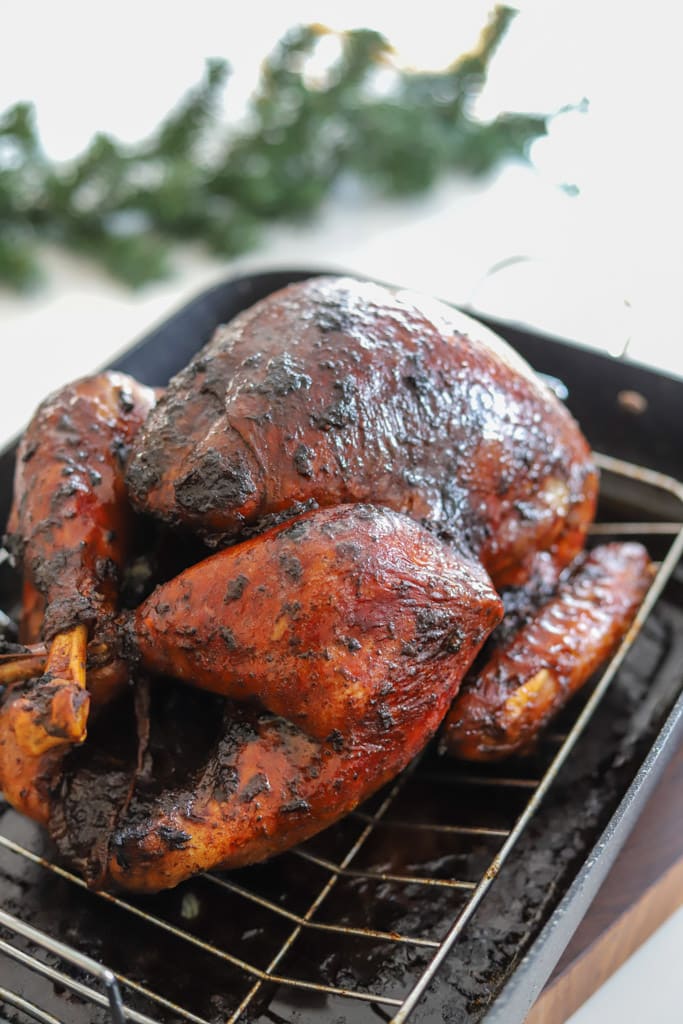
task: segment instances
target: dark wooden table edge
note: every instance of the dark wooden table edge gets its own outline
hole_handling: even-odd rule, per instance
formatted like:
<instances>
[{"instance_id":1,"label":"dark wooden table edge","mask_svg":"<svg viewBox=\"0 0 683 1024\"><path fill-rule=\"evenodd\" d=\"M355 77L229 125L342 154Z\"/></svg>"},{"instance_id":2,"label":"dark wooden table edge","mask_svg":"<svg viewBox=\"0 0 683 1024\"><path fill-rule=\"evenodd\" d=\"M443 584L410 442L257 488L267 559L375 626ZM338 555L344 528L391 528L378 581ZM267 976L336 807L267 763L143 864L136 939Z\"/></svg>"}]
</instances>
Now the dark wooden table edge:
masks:
<instances>
[{"instance_id":1,"label":"dark wooden table edge","mask_svg":"<svg viewBox=\"0 0 683 1024\"><path fill-rule=\"evenodd\" d=\"M607 877L526 1019L526 1024L563 1024L647 939L683 902L683 742L664 772L644 810Z\"/></svg>"}]
</instances>

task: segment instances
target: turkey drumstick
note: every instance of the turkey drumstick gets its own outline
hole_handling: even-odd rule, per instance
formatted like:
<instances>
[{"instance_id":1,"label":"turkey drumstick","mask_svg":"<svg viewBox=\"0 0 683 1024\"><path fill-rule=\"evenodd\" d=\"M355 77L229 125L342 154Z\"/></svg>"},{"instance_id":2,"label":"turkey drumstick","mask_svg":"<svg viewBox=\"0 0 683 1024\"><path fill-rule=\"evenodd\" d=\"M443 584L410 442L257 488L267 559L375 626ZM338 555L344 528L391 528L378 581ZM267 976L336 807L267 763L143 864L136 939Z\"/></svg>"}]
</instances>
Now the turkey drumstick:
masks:
<instances>
[{"instance_id":1,"label":"turkey drumstick","mask_svg":"<svg viewBox=\"0 0 683 1024\"><path fill-rule=\"evenodd\" d=\"M481 668L472 671L466 678L445 721L441 739L441 749L463 759L483 761L498 760L533 746L543 725L569 700L603 662L613 653L632 620L651 582L649 556L639 543L614 543L602 545L579 557L567 577L562 580L553 596L532 614L516 633L497 647L492 637L493 649Z\"/></svg>"},{"instance_id":2,"label":"turkey drumstick","mask_svg":"<svg viewBox=\"0 0 683 1024\"><path fill-rule=\"evenodd\" d=\"M40 594L44 602L42 633L49 646L44 674L7 694L0 718L0 776L7 799L19 806L30 804L32 817L48 814L46 787L58 764L57 752L85 739L90 696L86 688L85 664L88 629L102 641L115 637L113 620L118 606L118 578L129 546L132 515L126 496L123 468L132 439L154 403L155 393L124 374L105 373L70 383L45 400L35 414L18 448L13 504L8 525L8 544L22 564L34 622ZM93 676L101 700L107 699L128 677L124 662L111 662Z\"/></svg>"},{"instance_id":3,"label":"turkey drumstick","mask_svg":"<svg viewBox=\"0 0 683 1024\"><path fill-rule=\"evenodd\" d=\"M126 375L112 372L81 379L60 389L39 407L22 439L17 455L13 505L7 529L7 542L23 566L25 577L46 601L42 629L46 641L80 623L102 628L115 612L118 600L118 578L130 541L131 518L123 472L133 438L155 402L154 392Z\"/></svg>"}]
</instances>

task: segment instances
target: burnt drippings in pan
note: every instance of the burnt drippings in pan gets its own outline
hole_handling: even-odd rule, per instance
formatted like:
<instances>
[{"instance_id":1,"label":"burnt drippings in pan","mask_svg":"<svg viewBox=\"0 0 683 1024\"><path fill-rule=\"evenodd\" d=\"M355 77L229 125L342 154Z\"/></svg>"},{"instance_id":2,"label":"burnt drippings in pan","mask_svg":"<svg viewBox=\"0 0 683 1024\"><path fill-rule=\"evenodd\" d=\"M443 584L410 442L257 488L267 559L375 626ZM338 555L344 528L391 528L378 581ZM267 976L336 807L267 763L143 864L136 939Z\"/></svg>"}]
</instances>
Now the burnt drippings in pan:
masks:
<instances>
[{"instance_id":1,"label":"burnt drippings in pan","mask_svg":"<svg viewBox=\"0 0 683 1024\"><path fill-rule=\"evenodd\" d=\"M270 904L302 919L331 879L326 862L340 863L356 843L359 850L312 915L312 921L354 929L346 935L302 927L274 969L281 975L403 998L424 970L434 948L356 934L358 929L441 941L469 893L448 884L453 878L477 881L502 839L488 834L465 837L447 829L454 823L499 830L509 828L531 793L524 780L539 778L558 746L551 733L533 757L507 762L503 774L513 782L504 787L485 784L501 774L501 766L464 766L443 760L431 749L403 784L379 825L362 841L369 819L380 810L388 792L378 793L365 807L305 845L267 863L228 874L197 878L155 897L106 897L0 846L0 898L5 908L207 1021L226 1021L256 983L230 960L237 957L265 971L297 929L296 920L277 913ZM676 696L683 653L683 579L673 579L560 778L431 986L427 1004L414 1012L416 1023L479 1021L542 926L613 811ZM192 771L198 745L211 742L218 723L215 698L172 685L156 703L158 731L150 740L167 780ZM263 983L240 1019L246 1022L375 1024L392 1016L390 1007ZM21 990L60 1019L74 1022L107 1020L106 1014L3 959L0 982ZM55 850L32 823L7 808L0 823L0 835L55 863ZM121 705L121 732L98 746L99 752L130 772L136 757L127 735L135 729L132 709ZM125 1003L170 1024L183 1018L124 986ZM552 730L564 732L577 712L574 704ZM243 895L242 889L258 895L259 905Z\"/></svg>"}]
</instances>

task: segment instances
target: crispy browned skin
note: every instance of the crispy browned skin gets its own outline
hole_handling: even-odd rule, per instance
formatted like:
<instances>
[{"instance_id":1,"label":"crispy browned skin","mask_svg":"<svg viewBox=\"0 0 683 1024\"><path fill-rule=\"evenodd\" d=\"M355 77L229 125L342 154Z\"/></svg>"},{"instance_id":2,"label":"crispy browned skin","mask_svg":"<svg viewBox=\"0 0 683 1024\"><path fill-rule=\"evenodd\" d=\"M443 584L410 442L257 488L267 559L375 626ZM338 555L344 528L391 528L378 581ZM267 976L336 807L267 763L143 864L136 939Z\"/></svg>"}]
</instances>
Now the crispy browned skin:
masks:
<instances>
[{"instance_id":1,"label":"crispy browned skin","mask_svg":"<svg viewBox=\"0 0 683 1024\"><path fill-rule=\"evenodd\" d=\"M270 712L288 718L314 738L324 739L336 730L345 734L364 723L365 716L391 718L386 694L395 692L394 700L409 700L410 679L419 673L419 687L428 693L444 686L442 676L461 666L460 649L467 659L501 617L501 602L480 568L464 562L426 531L404 517L378 507L357 505L312 512L197 564L155 591L134 614L132 632L145 668L157 674L169 675L236 700L256 699Z\"/></svg>"},{"instance_id":2,"label":"crispy browned skin","mask_svg":"<svg viewBox=\"0 0 683 1024\"><path fill-rule=\"evenodd\" d=\"M60 389L41 404L22 439L17 456L13 504L7 528L8 542L21 560L27 584L46 600L42 634L47 639L82 622L90 627L110 619L117 606L119 574L128 548L131 520L124 478L124 464L133 439L155 401L154 392L124 374L110 372L84 378Z\"/></svg>"},{"instance_id":3,"label":"crispy browned skin","mask_svg":"<svg viewBox=\"0 0 683 1024\"><path fill-rule=\"evenodd\" d=\"M6 693L0 716L0 783L8 800L31 816L46 821L49 816L50 791L66 749L85 738L90 694L84 689L87 629L111 639L118 598L118 579L129 544L132 513L127 502L123 470L130 442L155 400L154 393L123 374L105 373L69 384L47 399L37 410L18 448L14 501L8 525L8 542L22 561L25 581L24 633L35 635L40 612L44 610L42 632L51 645L44 675ZM119 660L92 674L102 700L112 695L128 677L127 666Z\"/></svg>"},{"instance_id":4,"label":"crispy browned skin","mask_svg":"<svg viewBox=\"0 0 683 1024\"><path fill-rule=\"evenodd\" d=\"M369 283L338 278L303 281L270 296L219 329L212 341L173 381L136 440L127 478L136 505L173 523L187 525L213 539L232 537L246 526L313 500L322 506L370 501L408 514L477 555L497 586L525 581L534 552L549 549L562 568L579 552L594 511L597 477L585 440L571 416L519 357L486 329L443 305Z\"/></svg>"},{"instance_id":5,"label":"crispy browned skin","mask_svg":"<svg viewBox=\"0 0 683 1024\"><path fill-rule=\"evenodd\" d=\"M585 556L559 586L556 595L539 609L510 641L498 647L481 670L468 676L446 719L441 739L442 747L455 756L473 760L496 760L530 747L545 724L613 652L626 631L650 584L649 557L642 545L632 543L600 545Z\"/></svg>"},{"instance_id":6,"label":"crispy browned skin","mask_svg":"<svg viewBox=\"0 0 683 1024\"><path fill-rule=\"evenodd\" d=\"M481 568L459 556L410 519L387 510L364 506L344 506L308 513L249 542L221 552L156 589L134 616L133 631L145 667L170 673L239 700L254 700L279 717L236 714L202 771L186 789L153 796L138 793L112 837L107 882L148 892L174 885L192 873L217 865L232 867L260 860L311 836L345 814L403 768L433 735L473 658L502 615L502 604Z\"/></svg>"}]
</instances>

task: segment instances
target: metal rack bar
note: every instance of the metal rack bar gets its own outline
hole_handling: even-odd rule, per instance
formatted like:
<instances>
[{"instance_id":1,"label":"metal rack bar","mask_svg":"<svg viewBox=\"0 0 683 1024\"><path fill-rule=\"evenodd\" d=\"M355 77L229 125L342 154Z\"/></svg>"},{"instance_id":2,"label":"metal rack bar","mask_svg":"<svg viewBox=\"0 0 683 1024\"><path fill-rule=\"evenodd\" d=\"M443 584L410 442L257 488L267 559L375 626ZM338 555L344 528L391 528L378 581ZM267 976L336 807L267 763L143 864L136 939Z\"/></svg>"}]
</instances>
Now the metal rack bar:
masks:
<instances>
[{"instance_id":1,"label":"metal rack bar","mask_svg":"<svg viewBox=\"0 0 683 1024\"><path fill-rule=\"evenodd\" d=\"M504 829L470 826L408 821L399 819L385 819L377 823L379 826L420 831L427 831L466 836L479 837L506 838L511 829ZM352 812L349 816L362 821L372 821L372 816L358 811Z\"/></svg>"},{"instance_id":2,"label":"metal rack bar","mask_svg":"<svg viewBox=\"0 0 683 1024\"><path fill-rule=\"evenodd\" d=\"M300 858L323 868L337 876L386 881L417 885L443 887L469 891L476 888L476 883L470 881L447 879L433 879L422 876L402 875L372 870L351 869L312 854L302 849L294 849L292 853Z\"/></svg>"},{"instance_id":3,"label":"metal rack bar","mask_svg":"<svg viewBox=\"0 0 683 1024\"><path fill-rule=\"evenodd\" d=\"M117 1024L123 1024L126 1018L133 1021L137 1024L157 1024L152 1019L129 1008L125 1008L125 1017L123 1006L120 1000L117 1005L113 1006L109 997L104 995L90 986L87 986L66 974L33 957L4 940L0 939L0 950L16 961L56 983L67 988L81 996L85 999L103 1007L108 1007L112 1015L112 1020Z\"/></svg>"},{"instance_id":4,"label":"metal rack bar","mask_svg":"<svg viewBox=\"0 0 683 1024\"><path fill-rule=\"evenodd\" d=\"M326 923L311 921L284 908L245 888L227 880L211 874L204 874L204 878L214 884L249 900L296 924L309 929L354 935L365 938L370 938L438 949L439 943L435 941L403 935L395 932L391 933L362 928L351 927L347 926L342 927Z\"/></svg>"},{"instance_id":5,"label":"metal rack bar","mask_svg":"<svg viewBox=\"0 0 683 1024\"><path fill-rule=\"evenodd\" d=\"M122 983L146 998L175 1013L194 1024L208 1024L210 1023L134 981L105 967L85 956L73 947L67 945L28 925L20 919L0 910L0 923L6 928L29 939L33 944L59 956L61 960L69 963L100 979L110 992L113 987L118 992L117 1009L120 1018L113 1016L115 1024L124 1019L136 1021L140 1024L156 1024L152 1019L125 1006L122 1000L118 983ZM53 977L54 968L0 939L0 948L8 955L20 961L31 969L77 991L82 995L101 1005L107 1005L97 991L63 976L67 979ZM112 1000L109 994L110 1009Z\"/></svg>"},{"instance_id":6,"label":"metal rack bar","mask_svg":"<svg viewBox=\"0 0 683 1024\"><path fill-rule=\"evenodd\" d=\"M443 784L451 786L455 785L492 786L496 788L505 788L536 789L543 780L537 779L479 775L472 775L455 773L451 775L434 771L423 771L417 775L420 780Z\"/></svg>"},{"instance_id":7,"label":"metal rack bar","mask_svg":"<svg viewBox=\"0 0 683 1024\"><path fill-rule=\"evenodd\" d=\"M588 534L595 536L602 535L619 536L638 535L642 534L672 536L678 534L683 528L683 522L652 522L648 523L638 522L622 522L612 523L601 522L592 524Z\"/></svg>"},{"instance_id":8,"label":"metal rack bar","mask_svg":"<svg viewBox=\"0 0 683 1024\"><path fill-rule=\"evenodd\" d=\"M124 1024L123 1006L117 981L112 971L88 957L56 940L1 909L0 910L0 925L59 956L101 981L107 993L103 1006L108 1002L114 1024ZM1 939L0 946L5 952L12 951L9 955L20 952Z\"/></svg>"},{"instance_id":9,"label":"metal rack bar","mask_svg":"<svg viewBox=\"0 0 683 1024\"><path fill-rule=\"evenodd\" d=\"M30 1016L42 1024L62 1024L57 1018L47 1013L33 1003L14 993L0 985L0 1001L12 1006L17 1009Z\"/></svg>"},{"instance_id":10,"label":"metal rack bar","mask_svg":"<svg viewBox=\"0 0 683 1024\"><path fill-rule=\"evenodd\" d=\"M546 742L551 743L562 743L566 740L568 733L554 732L549 731L544 733L543 738Z\"/></svg>"}]
</instances>

